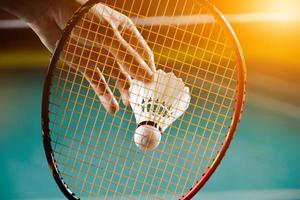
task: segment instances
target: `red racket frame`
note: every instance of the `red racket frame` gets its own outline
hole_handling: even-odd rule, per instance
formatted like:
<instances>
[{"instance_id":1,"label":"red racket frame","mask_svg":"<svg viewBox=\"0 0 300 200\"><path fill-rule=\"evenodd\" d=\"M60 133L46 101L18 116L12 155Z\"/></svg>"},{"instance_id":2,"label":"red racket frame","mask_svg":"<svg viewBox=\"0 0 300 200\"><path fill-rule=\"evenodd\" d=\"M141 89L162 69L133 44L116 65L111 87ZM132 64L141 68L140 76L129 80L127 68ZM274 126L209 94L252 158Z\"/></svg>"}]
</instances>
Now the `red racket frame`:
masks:
<instances>
[{"instance_id":1,"label":"red racket frame","mask_svg":"<svg viewBox=\"0 0 300 200\"><path fill-rule=\"evenodd\" d=\"M202 188L216 170L224 156L232 140L241 117L242 112L245 99L246 87L246 69L243 54L238 40L232 28L218 9L212 4L206 0L199 0L204 6L214 17L225 30L232 43L236 56L238 71L237 69L238 77L237 97L236 99L233 120L226 139L222 145L214 162L201 177L201 179L185 194L180 198L184 200L189 200ZM94 5L102 2L99 0L90 0L80 8L76 12L70 20L64 30L61 38L58 42L50 63L44 86L42 105L42 120L43 142L46 156L50 170L56 182L60 189L68 199L79 199L68 187L61 176L54 157L51 144L51 138L49 134L49 115L48 117L49 109L49 96L51 81L56 64L59 59L59 55L64 46L68 36L71 32L73 28L80 18L84 14Z\"/></svg>"}]
</instances>

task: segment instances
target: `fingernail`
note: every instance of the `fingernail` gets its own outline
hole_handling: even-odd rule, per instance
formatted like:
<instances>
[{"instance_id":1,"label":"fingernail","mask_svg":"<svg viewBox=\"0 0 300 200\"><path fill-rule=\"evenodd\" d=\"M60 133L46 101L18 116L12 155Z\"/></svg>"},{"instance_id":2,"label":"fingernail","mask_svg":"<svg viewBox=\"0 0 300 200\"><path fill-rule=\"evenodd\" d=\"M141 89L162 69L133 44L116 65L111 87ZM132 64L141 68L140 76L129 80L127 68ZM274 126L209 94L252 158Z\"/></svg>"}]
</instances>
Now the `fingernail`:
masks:
<instances>
[{"instance_id":1,"label":"fingernail","mask_svg":"<svg viewBox=\"0 0 300 200\"><path fill-rule=\"evenodd\" d=\"M140 63L141 66L140 67L144 70L140 70L138 73L139 77L141 80L142 81L146 82L150 82L152 81L153 73L151 69L146 63L144 60L141 60Z\"/></svg>"},{"instance_id":2,"label":"fingernail","mask_svg":"<svg viewBox=\"0 0 300 200\"><path fill-rule=\"evenodd\" d=\"M152 54L150 63L152 71L154 72L156 69L154 57L154 54L153 56Z\"/></svg>"},{"instance_id":3,"label":"fingernail","mask_svg":"<svg viewBox=\"0 0 300 200\"><path fill-rule=\"evenodd\" d=\"M128 106L129 104L129 97L130 99L129 91L127 90L125 90L121 92L122 101L125 106Z\"/></svg>"},{"instance_id":4,"label":"fingernail","mask_svg":"<svg viewBox=\"0 0 300 200\"><path fill-rule=\"evenodd\" d=\"M101 96L101 102L107 111L112 114L116 113L119 109L118 103L117 102L114 97L113 97L110 95L105 95Z\"/></svg>"},{"instance_id":5,"label":"fingernail","mask_svg":"<svg viewBox=\"0 0 300 200\"><path fill-rule=\"evenodd\" d=\"M145 82L151 82L153 78L153 72L152 71L148 71L147 69L146 75L144 77Z\"/></svg>"}]
</instances>

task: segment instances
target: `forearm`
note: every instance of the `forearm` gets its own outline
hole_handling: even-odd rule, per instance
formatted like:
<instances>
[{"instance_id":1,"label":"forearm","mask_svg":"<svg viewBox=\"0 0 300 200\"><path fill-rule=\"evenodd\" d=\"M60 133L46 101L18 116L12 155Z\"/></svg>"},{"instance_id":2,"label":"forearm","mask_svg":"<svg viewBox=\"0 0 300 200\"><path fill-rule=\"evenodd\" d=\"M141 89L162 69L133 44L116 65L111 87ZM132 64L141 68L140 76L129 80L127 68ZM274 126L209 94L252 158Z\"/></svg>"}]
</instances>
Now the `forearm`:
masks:
<instances>
[{"instance_id":1,"label":"forearm","mask_svg":"<svg viewBox=\"0 0 300 200\"><path fill-rule=\"evenodd\" d=\"M8 12L9 12L26 21L26 22L30 22L34 20L48 10L51 5L52 0L0 0L0 7Z\"/></svg>"},{"instance_id":2,"label":"forearm","mask_svg":"<svg viewBox=\"0 0 300 200\"><path fill-rule=\"evenodd\" d=\"M62 30L65 26L67 22L75 11L85 0L0 0L0 7L9 12L17 16L27 22L27 23L34 31L38 35L45 46L51 51L54 49L56 41L59 39Z\"/></svg>"},{"instance_id":3,"label":"forearm","mask_svg":"<svg viewBox=\"0 0 300 200\"><path fill-rule=\"evenodd\" d=\"M8 12L13 14L27 22L31 22L36 20L50 9L54 9L54 12L59 12L67 7L73 9L86 2L88 0L0 0L0 7Z\"/></svg>"}]
</instances>

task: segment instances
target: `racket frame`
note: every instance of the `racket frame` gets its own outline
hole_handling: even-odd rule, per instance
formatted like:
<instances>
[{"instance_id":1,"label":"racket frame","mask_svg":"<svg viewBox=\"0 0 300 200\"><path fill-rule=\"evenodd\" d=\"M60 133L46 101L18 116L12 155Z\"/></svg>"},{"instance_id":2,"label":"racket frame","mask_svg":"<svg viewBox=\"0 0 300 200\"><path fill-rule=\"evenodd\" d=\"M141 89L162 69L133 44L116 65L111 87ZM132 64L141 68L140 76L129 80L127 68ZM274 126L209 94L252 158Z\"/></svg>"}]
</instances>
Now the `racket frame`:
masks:
<instances>
[{"instance_id":1,"label":"racket frame","mask_svg":"<svg viewBox=\"0 0 300 200\"><path fill-rule=\"evenodd\" d=\"M231 26L222 14L213 4L206 0L199 0L204 6L217 20L225 31L232 43L235 53L238 67L237 68L238 77L237 98L235 103L235 107L232 124L229 130L228 134L213 163L196 183L185 195L181 196L181 199L187 200L192 198L205 184L220 164L228 149L233 138L242 114L246 91L246 70L244 56L238 39ZM62 33L61 39L57 41L56 46L49 65L43 89L42 108L42 133L44 149L50 171L58 186L65 196L69 199L73 199L78 200L79 198L69 189L67 184L64 181L56 164L51 143L49 124L49 99L52 76L61 52L74 26L87 11L96 4L101 2L101 0L90 0L79 8L70 19Z\"/></svg>"},{"instance_id":2,"label":"racket frame","mask_svg":"<svg viewBox=\"0 0 300 200\"><path fill-rule=\"evenodd\" d=\"M57 41L56 46L49 65L47 74L45 80L43 93L42 104L42 133L44 149L46 156L49 168L58 186L63 193L68 199L73 199L78 200L81 199L74 194L68 187L68 186L64 181L56 164L56 160L55 160L51 143L50 133L49 126L49 102L50 88L53 74L55 67L56 69L56 64L59 59L60 54L63 49L66 42L75 25L80 19L91 7L100 2L99 0L90 0L85 4L78 9L71 18L68 22L64 30L63 30L61 38Z\"/></svg>"},{"instance_id":3,"label":"racket frame","mask_svg":"<svg viewBox=\"0 0 300 200\"><path fill-rule=\"evenodd\" d=\"M247 74L245 61L240 43L233 29L222 13L211 3L207 0L200 1L204 6L214 17L222 27L226 33L231 42L233 46L236 58L237 64L238 86L236 92L237 96L235 104L233 118L231 126L229 127L229 131L224 142L223 141L222 146L218 152L218 154L214 160L213 164L207 168L207 171L203 174L201 179L192 187L186 195L181 198L186 200L191 198L196 195L199 190L203 187L215 171L220 164L227 151L234 136L238 125L240 121L243 111L243 107L245 102L246 88L246 80Z\"/></svg>"}]
</instances>

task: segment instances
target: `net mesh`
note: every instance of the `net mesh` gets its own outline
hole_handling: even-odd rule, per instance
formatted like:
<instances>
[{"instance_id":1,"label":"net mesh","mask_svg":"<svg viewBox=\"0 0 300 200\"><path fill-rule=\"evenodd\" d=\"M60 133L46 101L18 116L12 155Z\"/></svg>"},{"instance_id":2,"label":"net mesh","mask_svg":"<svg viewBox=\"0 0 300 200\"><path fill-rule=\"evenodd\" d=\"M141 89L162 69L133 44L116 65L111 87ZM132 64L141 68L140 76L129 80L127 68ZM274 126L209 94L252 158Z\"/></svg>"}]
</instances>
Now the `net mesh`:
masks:
<instances>
[{"instance_id":1,"label":"net mesh","mask_svg":"<svg viewBox=\"0 0 300 200\"><path fill-rule=\"evenodd\" d=\"M100 4L105 5L121 13L132 20L154 54L155 67L168 73L172 72L176 77L180 78L189 89L190 100L188 108L162 133L160 145L154 150L142 150L137 147L133 139L134 133L137 127L135 115L144 113L133 113L131 106L124 106L121 100L122 86L126 86L126 79L121 74L127 66L135 68L135 61L127 57L128 52L118 45L114 45L115 39L108 28L109 24L99 16L109 15L109 10L96 9L99 4L92 7L78 22L67 39L56 63L51 82L49 100L49 128L54 157L60 173L71 190L79 197L115 199L158 199L179 198L186 194L202 177L214 161L227 135L232 122L237 92L237 66L236 55L231 42L222 27L209 11L199 2L183 0L173 0L127 1L104 1ZM113 115L108 113L95 92L100 84L105 80L119 104L119 111ZM132 32L117 27L121 36L138 54L144 54L143 50L136 41ZM116 63L114 52L124 55L123 63ZM169 95L167 91L163 95Z\"/></svg>"}]
</instances>

